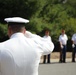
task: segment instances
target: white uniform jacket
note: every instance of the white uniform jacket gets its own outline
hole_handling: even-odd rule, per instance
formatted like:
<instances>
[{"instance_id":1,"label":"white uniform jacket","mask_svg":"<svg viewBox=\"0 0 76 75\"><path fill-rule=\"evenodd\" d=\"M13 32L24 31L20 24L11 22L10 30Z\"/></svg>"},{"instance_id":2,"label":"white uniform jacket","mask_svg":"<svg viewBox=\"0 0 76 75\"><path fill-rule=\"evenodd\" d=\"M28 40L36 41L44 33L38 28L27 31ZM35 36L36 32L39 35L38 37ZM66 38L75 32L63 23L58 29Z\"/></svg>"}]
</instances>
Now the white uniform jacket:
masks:
<instances>
[{"instance_id":1,"label":"white uniform jacket","mask_svg":"<svg viewBox=\"0 0 76 75\"><path fill-rule=\"evenodd\" d=\"M62 45L66 45L67 43L68 38L66 34L62 35L60 35L59 38L59 42L63 43L62 44Z\"/></svg>"},{"instance_id":2,"label":"white uniform jacket","mask_svg":"<svg viewBox=\"0 0 76 75\"><path fill-rule=\"evenodd\" d=\"M72 40L76 46L76 32L74 35L73 33Z\"/></svg>"},{"instance_id":3,"label":"white uniform jacket","mask_svg":"<svg viewBox=\"0 0 76 75\"><path fill-rule=\"evenodd\" d=\"M47 35L43 36L43 38L46 38L52 41L51 37L49 36L45 36Z\"/></svg>"},{"instance_id":4,"label":"white uniform jacket","mask_svg":"<svg viewBox=\"0 0 76 75\"><path fill-rule=\"evenodd\" d=\"M26 32L25 37L23 33L16 33L11 36L10 39L4 42L0 43L0 75L38 75L38 68L40 60L41 55L44 54L48 54L53 51L54 47L53 43L49 40L42 38L41 37L31 33L27 31Z\"/></svg>"}]
</instances>

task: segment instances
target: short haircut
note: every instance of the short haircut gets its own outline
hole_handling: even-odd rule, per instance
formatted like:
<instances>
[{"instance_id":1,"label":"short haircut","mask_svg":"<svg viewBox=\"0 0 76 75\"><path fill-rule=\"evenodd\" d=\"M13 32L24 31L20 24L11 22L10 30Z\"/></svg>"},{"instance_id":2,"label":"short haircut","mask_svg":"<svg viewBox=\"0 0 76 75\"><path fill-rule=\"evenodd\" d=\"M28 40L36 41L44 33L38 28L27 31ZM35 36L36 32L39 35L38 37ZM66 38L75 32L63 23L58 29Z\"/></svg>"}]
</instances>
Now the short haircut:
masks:
<instances>
[{"instance_id":1,"label":"short haircut","mask_svg":"<svg viewBox=\"0 0 76 75\"><path fill-rule=\"evenodd\" d=\"M9 26L14 33L16 32L20 32L25 28L25 24L23 23L8 23L8 28Z\"/></svg>"}]
</instances>

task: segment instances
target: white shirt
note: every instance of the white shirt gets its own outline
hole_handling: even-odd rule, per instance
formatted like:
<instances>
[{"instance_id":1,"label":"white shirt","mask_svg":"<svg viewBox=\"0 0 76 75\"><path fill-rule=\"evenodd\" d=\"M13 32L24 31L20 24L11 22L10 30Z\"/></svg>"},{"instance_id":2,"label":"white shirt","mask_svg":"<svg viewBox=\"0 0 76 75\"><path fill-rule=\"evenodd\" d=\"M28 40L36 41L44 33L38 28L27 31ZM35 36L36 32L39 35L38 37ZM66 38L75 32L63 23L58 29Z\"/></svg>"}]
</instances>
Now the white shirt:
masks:
<instances>
[{"instance_id":1,"label":"white shirt","mask_svg":"<svg viewBox=\"0 0 76 75\"><path fill-rule=\"evenodd\" d=\"M59 42L63 43L62 44L62 45L66 45L67 43L67 41L68 39L66 34L62 35L60 35L59 38Z\"/></svg>"},{"instance_id":2,"label":"white shirt","mask_svg":"<svg viewBox=\"0 0 76 75\"><path fill-rule=\"evenodd\" d=\"M45 36L47 35L43 36L43 38L47 38L48 40L52 41L52 40L50 36Z\"/></svg>"},{"instance_id":3,"label":"white shirt","mask_svg":"<svg viewBox=\"0 0 76 75\"><path fill-rule=\"evenodd\" d=\"M50 41L46 39L46 40L44 39L39 36L33 34L29 32L26 32L25 37L24 34L20 33L16 33L11 36L10 39L4 42L0 43L0 75L38 75L38 68L41 56L44 54L48 54L53 51L54 47L53 43Z\"/></svg>"},{"instance_id":4,"label":"white shirt","mask_svg":"<svg viewBox=\"0 0 76 75\"><path fill-rule=\"evenodd\" d=\"M76 43L76 32L74 35L73 33L72 40L74 43L75 45Z\"/></svg>"}]
</instances>

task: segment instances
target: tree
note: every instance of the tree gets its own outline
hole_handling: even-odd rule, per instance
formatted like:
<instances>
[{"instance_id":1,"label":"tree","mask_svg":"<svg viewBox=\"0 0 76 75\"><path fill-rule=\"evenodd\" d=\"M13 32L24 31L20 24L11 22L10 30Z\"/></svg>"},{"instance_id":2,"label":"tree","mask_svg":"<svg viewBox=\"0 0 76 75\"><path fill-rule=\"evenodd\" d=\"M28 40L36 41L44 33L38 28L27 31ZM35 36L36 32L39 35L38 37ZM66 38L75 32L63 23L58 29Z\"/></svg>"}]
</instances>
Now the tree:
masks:
<instances>
[{"instance_id":1,"label":"tree","mask_svg":"<svg viewBox=\"0 0 76 75\"><path fill-rule=\"evenodd\" d=\"M45 28L49 28L47 29L51 30L51 34L50 35L52 38L54 43L58 42L58 38L61 32L61 29L65 29L67 34L70 40L74 32L75 34L76 32L76 9L75 11L76 4L76 0L4 0L6 1L0 0L0 22L3 23L4 23L4 18L7 17L13 17L13 16L15 17L16 16L25 18L30 20L30 22L27 26L26 24L26 29L29 30L34 33L38 34L42 36L44 35L43 31ZM4 34L5 37L5 32L6 32L4 27L1 26L0 28L1 32L0 37L1 35L1 39ZM1 25L3 25L2 23Z\"/></svg>"},{"instance_id":2,"label":"tree","mask_svg":"<svg viewBox=\"0 0 76 75\"><path fill-rule=\"evenodd\" d=\"M7 34L7 25L0 24L0 42L5 40L8 39Z\"/></svg>"}]
</instances>

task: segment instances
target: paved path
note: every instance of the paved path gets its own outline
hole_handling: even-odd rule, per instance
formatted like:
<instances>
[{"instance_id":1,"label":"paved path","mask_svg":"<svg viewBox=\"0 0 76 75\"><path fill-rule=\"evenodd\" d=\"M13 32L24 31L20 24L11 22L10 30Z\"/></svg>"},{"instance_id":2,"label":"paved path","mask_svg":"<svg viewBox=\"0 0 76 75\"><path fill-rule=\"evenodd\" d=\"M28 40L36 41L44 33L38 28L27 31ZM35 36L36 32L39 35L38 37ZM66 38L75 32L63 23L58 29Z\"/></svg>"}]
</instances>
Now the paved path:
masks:
<instances>
[{"instance_id":1,"label":"paved path","mask_svg":"<svg viewBox=\"0 0 76 75\"><path fill-rule=\"evenodd\" d=\"M49 59L51 60L51 64L43 64L43 59L41 59L39 69L39 75L76 75L76 61L75 63L71 62L72 60L72 58L66 58L66 63L59 63L59 59ZM75 58L75 60L76 60L76 59Z\"/></svg>"},{"instance_id":2,"label":"paved path","mask_svg":"<svg viewBox=\"0 0 76 75\"><path fill-rule=\"evenodd\" d=\"M53 62L50 64L40 64L39 69L39 75L76 75L76 61L75 63L69 62L63 63ZM54 59L54 61L55 61L55 60Z\"/></svg>"}]
</instances>

